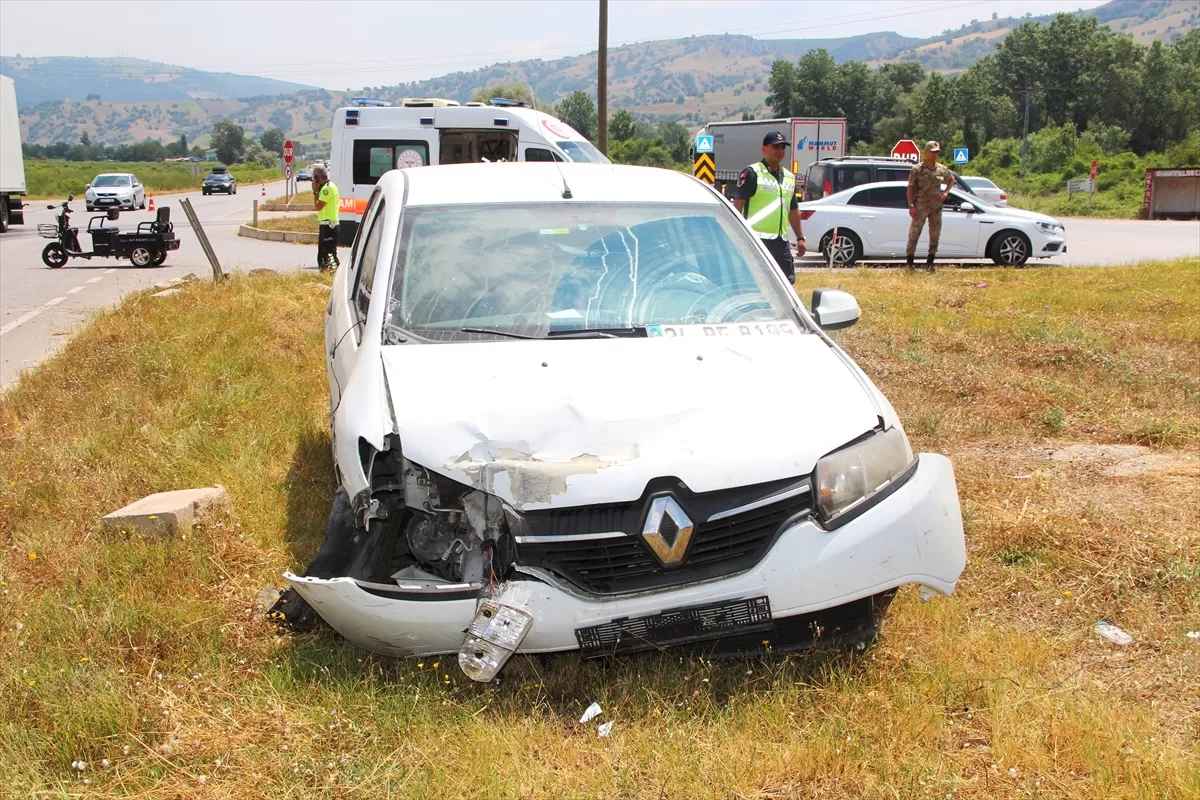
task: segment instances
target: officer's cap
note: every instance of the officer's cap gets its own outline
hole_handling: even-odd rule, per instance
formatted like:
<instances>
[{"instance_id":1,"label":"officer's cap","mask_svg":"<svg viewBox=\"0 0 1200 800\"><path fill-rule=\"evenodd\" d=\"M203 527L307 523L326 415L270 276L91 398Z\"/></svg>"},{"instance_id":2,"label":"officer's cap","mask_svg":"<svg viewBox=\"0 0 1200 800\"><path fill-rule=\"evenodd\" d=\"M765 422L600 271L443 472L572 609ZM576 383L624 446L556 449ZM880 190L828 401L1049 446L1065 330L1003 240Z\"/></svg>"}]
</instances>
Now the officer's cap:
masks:
<instances>
[{"instance_id":1,"label":"officer's cap","mask_svg":"<svg viewBox=\"0 0 1200 800\"><path fill-rule=\"evenodd\" d=\"M940 152L941 150L940 145L936 140L931 140L926 143L925 151Z\"/></svg>"},{"instance_id":2,"label":"officer's cap","mask_svg":"<svg viewBox=\"0 0 1200 800\"><path fill-rule=\"evenodd\" d=\"M787 139L784 134L777 130L767 132L763 140L763 146L779 144L790 145L790 143Z\"/></svg>"}]
</instances>

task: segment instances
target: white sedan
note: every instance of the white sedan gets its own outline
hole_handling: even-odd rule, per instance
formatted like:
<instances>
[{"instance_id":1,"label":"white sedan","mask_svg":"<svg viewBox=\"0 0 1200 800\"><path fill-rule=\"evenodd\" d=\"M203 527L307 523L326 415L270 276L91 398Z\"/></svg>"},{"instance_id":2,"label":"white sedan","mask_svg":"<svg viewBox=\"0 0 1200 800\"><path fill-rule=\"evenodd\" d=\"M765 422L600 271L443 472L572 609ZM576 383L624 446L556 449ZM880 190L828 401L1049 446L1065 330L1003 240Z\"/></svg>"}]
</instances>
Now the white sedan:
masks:
<instances>
[{"instance_id":1,"label":"white sedan","mask_svg":"<svg viewBox=\"0 0 1200 800\"><path fill-rule=\"evenodd\" d=\"M847 267L862 259L900 259L905 257L910 221L906 182L885 182L859 186L824 198L799 205L808 242L818 242L820 251L828 262L831 249L833 264ZM1001 266L1021 266L1030 258L1049 258L1066 253L1065 227L1048 215L1007 207L998 207L978 197L952 189L943 207L941 236L936 257L941 260L968 260L988 258ZM926 223L917 246L916 255L923 260L928 251L928 227Z\"/></svg>"},{"instance_id":2,"label":"white sedan","mask_svg":"<svg viewBox=\"0 0 1200 800\"><path fill-rule=\"evenodd\" d=\"M975 176L963 176L959 179L970 187L976 195L999 207L1007 207L1007 193L993 182L987 178Z\"/></svg>"},{"instance_id":3,"label":"white sedan","mask_svg":"<svg viewBox=\"0 0 1200 800\"><path fill-rule=\"evenodd\" d=\"M338 483L324 545L303 575L286 574L291 586L274 609L295 628L324 621L361 648L397 657L457 653L459 666L475 681L491 680L512 654L576 651L589 658L694 643L713 651L759 652L869 643L897 587L917 583L925 596L951 593L965 564L963 525L951 462L937 453L913 453L893 406L825 332L854 324L860 313L853 296L834 290L814 291L811 312L803 306L760 241L723 196L691 177L667 170L595 164L508 163L435 166L386 172L373 191L351 253L335 275L325 324L334 460Z\"/></svg>"},{"instance_id":4,"label":"white sedan","mask_svg":"<svg viewBox=\"0 0 1200 800\"><path fill-rule=\"evenodd\" d=\"M145 188L136 175L129 173L109 173L97 175L87 187L85 194L85 206L87 211L105 210L109 208L132 210L146 208L146 197Z\"/></svg>"}]
</instances>

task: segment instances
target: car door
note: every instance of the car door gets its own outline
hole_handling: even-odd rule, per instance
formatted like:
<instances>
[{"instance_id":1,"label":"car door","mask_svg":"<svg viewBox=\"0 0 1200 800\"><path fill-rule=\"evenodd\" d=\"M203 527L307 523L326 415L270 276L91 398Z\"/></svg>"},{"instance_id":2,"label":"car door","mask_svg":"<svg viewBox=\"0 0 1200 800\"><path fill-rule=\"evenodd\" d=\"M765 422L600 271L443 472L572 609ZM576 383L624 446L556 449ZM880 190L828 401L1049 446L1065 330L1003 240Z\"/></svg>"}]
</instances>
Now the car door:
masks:
<instances>
[{"instance_id":1,"label":"car door","mask_svg":"<svg viewBox=\"0 0 1200 800\"><path fill-rule=\"evenodd\" d=\"M135 175L131 177L133 188L133 202L134 206L139 206L145 203L145 194L144 187Z\"/></svg>"},{"instance_id":2,"label":"car door","mask_svg":"<svg viewBox=\"0 0 1200 800\"><path fill-rule=\"evenodd\" d=\"M956 255L966 257L979 257L980 221L983 215L978 212L985 207L972 203L970 196L951 190L943 206L942 227L938 250L939 255ZM970 210L959 210L965 208Z\"/></svg>"},{"instance_id":3,"label":"car door","mask_svg":"<svg viewBox=\"0 0 1200 800\"><path fill-rule=\"evenodd\" d=\"M361 341L361 329L365 318L383 224L384 203L381 192L377 188L372 194L345 268L339 270L332 285L327 315L325 338L332 411L336 409L344 386L351 372Z\"/></svg>"},{"instance_id":4,"label":"car door","mask_svg":"<svg viewBox=\"0 0 1200 800\"><path fill-rule=\"evenodd\" d=\"M864 243L867 252L879 256L890 257L903 254L906 247L909 227L911 221L908 214L906 186L875 186L870 189L870 203L873 215L871 230L871 244Z\"/></svg>"},{"instance_id":5,"label":"car door","mask_svg":"<svg viewBox=\"0 0 1200 800\"><path fill-rule=\"evenodd\" d=\"M878 213L871 200L872 190L864 188L851 196L845 205L846 222L859 237L863 245L863 255L875 255L878 249Z\"/></svg>"}]
</instances>

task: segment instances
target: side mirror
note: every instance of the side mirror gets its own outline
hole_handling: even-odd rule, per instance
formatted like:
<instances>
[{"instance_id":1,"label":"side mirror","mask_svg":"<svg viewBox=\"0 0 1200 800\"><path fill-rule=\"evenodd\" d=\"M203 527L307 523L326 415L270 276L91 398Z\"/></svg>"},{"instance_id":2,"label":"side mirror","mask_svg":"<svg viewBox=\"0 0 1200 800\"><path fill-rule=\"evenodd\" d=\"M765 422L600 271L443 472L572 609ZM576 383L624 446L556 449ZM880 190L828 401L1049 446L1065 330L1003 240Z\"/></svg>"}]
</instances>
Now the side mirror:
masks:
<instances>
[{"instance_id":1,"label":"side mirror","mask_svg":"<svg viewBox=\"0 0 1200 800\"><path fill-rule=\"evenodd\" d=\"M109 208L107 211L107 219L111 220L115 220L119 219L120 210L116 208Z\"/></svg>"},{"instance_id":2,"label":"side mirror","mask_svg":"<svg viewBox=\"0 0 1200 800\"><path fill-rule=\"evenodd\" d=\"M87 184L86 184L85 188L90 188L93 186L89 183Z\"/></svg>"},{"instance_id":3,"label":"side mirror","mask_svg":"<svg viewBox=\"0 0 1200 800\"><path fill-rule=\"evenodd\" d=\"M53 210L57 207L53 204L51 204L46 207L50 210Z\"/></svg>"},{"instance_id":4,"label":"side mirror","mask_svg":"<svg viewBox=\"0 0 1200 800\"><path fill-rule=\"evenodd\" d=\"M977 211L976 207L972 203L966 202L961 202L957 207L957 211L964 213L973 213Z\"/></svg>"},{"instance_id":5,"label":"side mirror","mask_svg":"<svg viewBox=\"0 0 1200 800\"><path fill-rule=\"evenodd\" d=\"M860 309L854 296L844 291L829 289L815 289L812 295L811 304L813 320L824 330L831 331L849 327L856 323L861 315Z\"/></svg>"}]
</instances>

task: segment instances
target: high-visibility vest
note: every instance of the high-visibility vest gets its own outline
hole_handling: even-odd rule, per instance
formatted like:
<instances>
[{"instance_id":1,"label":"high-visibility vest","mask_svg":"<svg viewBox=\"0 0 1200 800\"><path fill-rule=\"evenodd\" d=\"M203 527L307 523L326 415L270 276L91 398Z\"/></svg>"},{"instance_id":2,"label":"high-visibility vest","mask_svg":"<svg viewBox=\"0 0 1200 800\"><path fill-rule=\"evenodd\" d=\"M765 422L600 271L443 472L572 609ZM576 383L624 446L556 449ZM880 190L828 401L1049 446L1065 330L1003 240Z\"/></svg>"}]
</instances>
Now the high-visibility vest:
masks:
<instances>
[{"instance_id":1,"label":"high-visibility vest","mask_svg":"<svg viewBox=\"0 0 1200 800\"><path fill-rule=\"evenodd\" d=\"M763 239L786 238L786 234L791 200L795 194L795 176L785 168L781 167L783 181L777 180L763 162L757 162L750 167L755 171L757 178L757 190L744 207L744 217L759 237Z\"/></svg>"}]
</instances>

